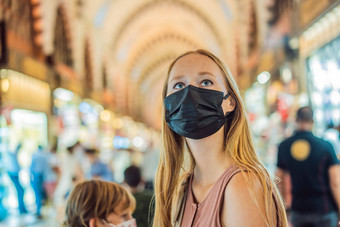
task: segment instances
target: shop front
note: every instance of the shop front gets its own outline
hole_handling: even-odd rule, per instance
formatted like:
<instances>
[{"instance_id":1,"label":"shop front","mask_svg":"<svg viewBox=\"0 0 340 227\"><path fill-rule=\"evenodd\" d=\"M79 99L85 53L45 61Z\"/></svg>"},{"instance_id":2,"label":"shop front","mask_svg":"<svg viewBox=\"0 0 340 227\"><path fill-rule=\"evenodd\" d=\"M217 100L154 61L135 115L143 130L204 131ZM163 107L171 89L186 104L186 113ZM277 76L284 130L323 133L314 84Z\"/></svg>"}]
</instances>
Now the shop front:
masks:
<instances>
[{"instance_id":1,"label":"shop front","mask_svg":"<svg viewBox=\"0 0 340 227\"><path fill-rule=\"evenodd\" d=\"M328 128L340 125L340 58L339 54L340 48L340 36L314 52L306 59L308 86L312 104L315 114L315 127L320 134Z\"/></svg>"},{"instance_id":2,"label":"shop front","mask_svg":"<svg viewBox=\"0 0 340 227\"><path fill-rule=\"evenodd\" d=\"M16 170L20 182L25 192L24 197L24 201L29 209L34 203L34 194L31 188L30 183L29 169L31 164L32 155L37 149L39 145L46 148L48 145L48 119L50 115L50 89L47 83L41 81L12 70L0 69L1 83L1 90L0 141L1 162L2 170L1 179L7 190L3 199L4 206L9 209L18 207L17 194L14 185L6 173L12 171L11 156L15 157L20 169ZM17 155L13 156L14 152Z\"/></svg>"},{"instance_id":3,"label":"shop front","mask_svg":"<svg viewBox=\"0 0 340 227\"><path fill-rule=\"evenodd\" d=\"M245 92L245 103L253 136L253 140L255 145L256 151L261 160L269 171L273 176L276 168L277 151L277 147L280 142L293 133L294 129L295 113L299 106L303 106L308 104L307 96L305 92L300 89L298 76L296 72L294 62L280 55L280 49L264 53L261 59L256 72L257 75L256 80Z\"/></svg>"},{"instance_id":4,"label":"shop front","mask_svg":"<svg viewBox=\"0 0 340 227\"><path fill-rule=\"evenodd\" d=\"M340 155L340 135L339 131L340 125L340 57L340 3L337 1L332 4L322 13L320 17L315 19L309 26L304 29L299 39L301 59L301 63L306 79L306 86L311 106L314 111L315 131L316 135L330 141Z\"/></svg>"},{"instance_id":5,"label":"shop front","mask_svg":"<svg viewBox=\"0 0 340 227\"><path fill-rule=\"evenodd\" d=\"M53 107L54 129L54 133L57 138L58 144L58 150L64 150L68 147L76 143L79 139L80 129L81 125L79 107L81 100L80 96L73 92L69 90L62 88L58 88L53 91Z\"/></svg>"},{"instance_id":6,"label":"shop front","mask_svg":"<svg viewBox=\"0 0 340 227\"><path fill-rule=\"evenodd\" d=\"M99 123L100 113L104 110L103 106L99 104L95 101L91 99L83 99L81 103L79 105L80 123L79 140L87 147L100 147L99 134Z\"/></svg>"}]
</instances>

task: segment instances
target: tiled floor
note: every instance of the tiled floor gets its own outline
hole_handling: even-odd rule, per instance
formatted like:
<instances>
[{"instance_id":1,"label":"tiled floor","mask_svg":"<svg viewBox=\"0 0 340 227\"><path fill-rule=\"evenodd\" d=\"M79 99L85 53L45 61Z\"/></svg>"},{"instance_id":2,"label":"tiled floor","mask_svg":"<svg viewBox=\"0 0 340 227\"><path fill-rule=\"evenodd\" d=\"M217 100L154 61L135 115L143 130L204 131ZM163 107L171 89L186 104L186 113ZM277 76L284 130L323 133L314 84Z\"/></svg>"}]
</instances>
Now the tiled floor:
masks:
<instances>
[{"instance_id":1,"label":"tiled floor","mask_svg":"<svg viewBox=\"0 0 340 227\"><path fill-rule=\"evenodd\" d=\"M43 218L41 219L37 219L35 215L31 214L19 215L17 211L18 210L11 211L7 218L3 221L0 221L0 227L58 227L62 226L62 224L56 220L56 213L55 209L51 207L45 206L42 210Z\"/></svg>"},{"instance_id":2,"label":"tiled floor","mask_svg":"<svg viewBox=\"0 0 340 227\"><path fill-rule=\"evenodd\" d=\"M56 222L58 221L51 219L42 219L40 220L35 218L35 216L31 215L23 215L19 216L12 216L6 219L5 221L1 222L0 223L0 227L59 227L62 225L59 223Z\"/></svg>"}]
</instances>

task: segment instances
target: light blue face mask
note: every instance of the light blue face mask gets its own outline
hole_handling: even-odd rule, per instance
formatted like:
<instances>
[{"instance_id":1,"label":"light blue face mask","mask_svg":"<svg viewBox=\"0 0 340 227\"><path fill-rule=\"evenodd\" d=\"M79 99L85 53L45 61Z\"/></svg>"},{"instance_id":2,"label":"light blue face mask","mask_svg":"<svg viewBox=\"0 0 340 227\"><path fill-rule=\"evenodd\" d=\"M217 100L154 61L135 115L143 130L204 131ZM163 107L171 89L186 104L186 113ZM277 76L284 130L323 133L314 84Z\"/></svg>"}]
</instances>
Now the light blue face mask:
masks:
<instances>
[{"instance_id":1,"label":"light blue face mask","mask_svg":"<svg viewBox=\"0 0 340 227\"><path fill-rule=\"evenodd\" d=\"M105 220L101 220L108 226L113 227L137 227L137 224L135 219L131 219L129 220L124 222L117 225L112 224L107 222Z\"/></svg>"}]
</instances>

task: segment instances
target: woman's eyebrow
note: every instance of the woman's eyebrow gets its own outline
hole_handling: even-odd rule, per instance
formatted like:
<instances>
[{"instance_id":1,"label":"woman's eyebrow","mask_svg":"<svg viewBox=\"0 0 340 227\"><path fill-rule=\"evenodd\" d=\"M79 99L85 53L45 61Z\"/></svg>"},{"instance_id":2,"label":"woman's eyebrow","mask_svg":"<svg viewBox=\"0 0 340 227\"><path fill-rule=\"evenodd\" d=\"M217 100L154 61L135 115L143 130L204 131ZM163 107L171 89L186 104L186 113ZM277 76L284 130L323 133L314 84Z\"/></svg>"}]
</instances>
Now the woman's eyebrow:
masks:
<instances>
[{"instance_id":1,"label":"woman's eyebrow","mask_svg":"<svg viewBox=\"0 0 340 227\"><path fill-rule=\"evenodd\" d=\"M181 79L184 75L178 75L174 76L171 80L172 81Z\"/></svg>"},{"instance_id":2,"label":"woman's eyebrow","mask_svg":"<svg viewBox=\"0 0 340 227\"><path fill-rule=\"evenodd\" d=\"M204 72L199 72L199 75L202 76L207 75L215 77L215 75L209 72L203 71Z\"/></svg>"},{"instance_id":3,"label":"woman's eyebrow","mask_svg":"<svg viewBox=\"0 0 340 227\"><path fill-rule=\"evenodd\" d=\"M206 71L203 71L198 73L199 76L203 76L207 75L210 76L215 77L215 75L211 73ZM184 77L184 75L178 75L174 76L171 80L171 81L178 80Z\"/></svg>"}]
</instances>

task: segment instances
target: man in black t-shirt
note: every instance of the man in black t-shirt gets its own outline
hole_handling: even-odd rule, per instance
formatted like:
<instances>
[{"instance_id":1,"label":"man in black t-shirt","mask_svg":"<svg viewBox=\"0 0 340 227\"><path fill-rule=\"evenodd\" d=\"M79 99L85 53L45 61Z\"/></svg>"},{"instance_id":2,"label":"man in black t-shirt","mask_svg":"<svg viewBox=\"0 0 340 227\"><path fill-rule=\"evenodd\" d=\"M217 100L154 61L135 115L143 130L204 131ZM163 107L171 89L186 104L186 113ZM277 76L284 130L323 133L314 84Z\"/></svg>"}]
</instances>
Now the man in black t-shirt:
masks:
<instances>
[{"instance_id":1,"label":"man in black t-shirt","mask_svg":"<svg viewBox=\"0 0 340 227\"><path fill-rule=\"evenodd\" d=\"M333 227L337 226L339 217L340 201L340 166L333 147L330 143L314 136L312 132L313 122L313 113L310 107L303 107L298 110L296 119L297 125L297 129L294 135L284 141L279 145L278 152L277 168L276 175L282 180L278 185L281 192L283 192L286 177L285 174L289 174L291 180L292 190L291 221L294 227L305 226L325 226Z\"/></svg>"}]
</instances>

